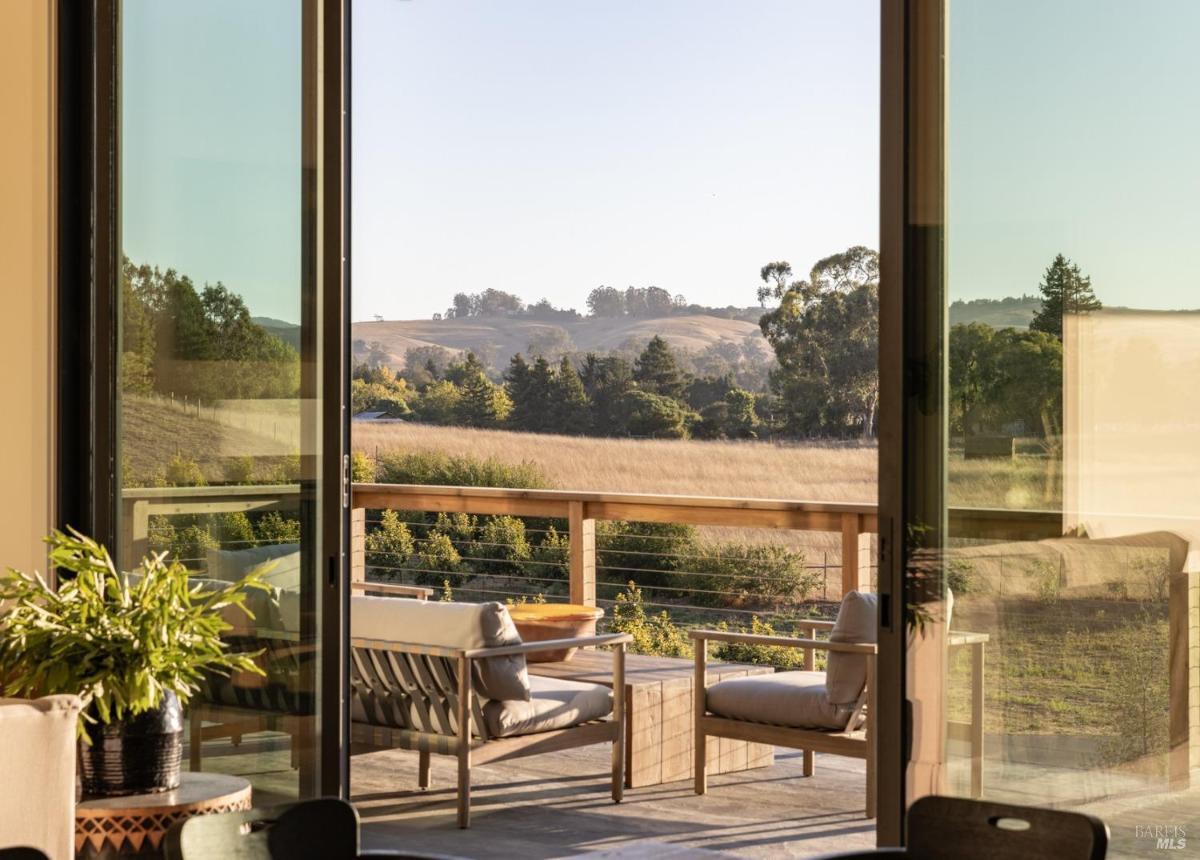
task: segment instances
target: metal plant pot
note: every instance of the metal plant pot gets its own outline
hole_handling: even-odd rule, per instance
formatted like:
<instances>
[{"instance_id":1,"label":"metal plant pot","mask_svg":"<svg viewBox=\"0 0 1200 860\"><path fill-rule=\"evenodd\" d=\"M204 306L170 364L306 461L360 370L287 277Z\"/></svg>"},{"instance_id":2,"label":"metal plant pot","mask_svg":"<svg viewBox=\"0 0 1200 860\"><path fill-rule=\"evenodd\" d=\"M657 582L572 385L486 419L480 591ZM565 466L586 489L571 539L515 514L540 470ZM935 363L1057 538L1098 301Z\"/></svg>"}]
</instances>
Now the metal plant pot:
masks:
<instances>
[{"instance_id":1,"label":"metal plant pot","mask_svg":"<svg viewBox=\"0 0 1200 860\"><path fill-rule=\"evenodd\" d=\"M92 744L80 743L80 766L83 794L89 796L118 796L167 791L179 787L183 729L182 707L174 693L167 693L160 707L123 720L106 724L99 722L87 723L86 730Z\"/></svg>"}]
</instances>

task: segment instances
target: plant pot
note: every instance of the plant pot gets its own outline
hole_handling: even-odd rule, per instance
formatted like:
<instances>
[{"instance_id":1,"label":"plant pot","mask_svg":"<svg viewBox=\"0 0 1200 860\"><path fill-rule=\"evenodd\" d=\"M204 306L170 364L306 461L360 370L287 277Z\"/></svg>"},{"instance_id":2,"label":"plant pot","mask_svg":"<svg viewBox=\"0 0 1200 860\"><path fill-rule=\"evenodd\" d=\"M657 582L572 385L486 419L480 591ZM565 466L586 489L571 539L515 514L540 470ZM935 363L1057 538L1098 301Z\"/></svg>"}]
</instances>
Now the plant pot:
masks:
<instances>
[{"instance_id":1,"label":"plant pot","mask_svg":"<svg viewBox=\"0 0 1200 860\"><path fill-rule=\"evenodd\" d=\"M123 720L105 724L98 721L85 726L92 745L80 743L80 766L83 794L89 796L118 796L168 791L179 787L183 729L182 707L174 693L167 693L160 707Z\"/></svg>"},{"instance_id":2,"label":"plant pot","mask_svg":"<svg viewBox=\"0 0 1200 860\"><path fill-rule=\"evenodd\" d=\"M589 636L595 633L597 621L605 615L603 609L581 605L565 604L524 604L509 607L510 616L524 643ZM533 652L526 655L527 662L555 662L571 660L577 648L566 648L552 651Z\"/></svg>"}]
</instances>

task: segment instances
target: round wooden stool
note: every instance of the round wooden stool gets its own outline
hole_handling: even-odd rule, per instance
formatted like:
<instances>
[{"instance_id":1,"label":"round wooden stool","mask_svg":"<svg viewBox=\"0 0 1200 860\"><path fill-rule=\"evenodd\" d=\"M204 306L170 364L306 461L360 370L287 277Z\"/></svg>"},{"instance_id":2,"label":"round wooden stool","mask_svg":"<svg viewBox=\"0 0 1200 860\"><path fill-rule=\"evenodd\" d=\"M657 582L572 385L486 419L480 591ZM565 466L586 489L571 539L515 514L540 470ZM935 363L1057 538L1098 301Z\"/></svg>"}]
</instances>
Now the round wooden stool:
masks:
<instances>
[{"instance_id":1,"label":"round wooden stool","mask_svg":"<svg viewBox=\"0 0 1200 860\"><path fill-rule=\"evenodd\" d=\"M175 822L197 815L247 810L251 808L251 784L245 779L220 773L184 772L178 789L166 792L118 797L85 799L75 806L75 857L90 860L110 860L114 858L160 858L163 839L167 831Z\"/></svg>"}]
</instances>

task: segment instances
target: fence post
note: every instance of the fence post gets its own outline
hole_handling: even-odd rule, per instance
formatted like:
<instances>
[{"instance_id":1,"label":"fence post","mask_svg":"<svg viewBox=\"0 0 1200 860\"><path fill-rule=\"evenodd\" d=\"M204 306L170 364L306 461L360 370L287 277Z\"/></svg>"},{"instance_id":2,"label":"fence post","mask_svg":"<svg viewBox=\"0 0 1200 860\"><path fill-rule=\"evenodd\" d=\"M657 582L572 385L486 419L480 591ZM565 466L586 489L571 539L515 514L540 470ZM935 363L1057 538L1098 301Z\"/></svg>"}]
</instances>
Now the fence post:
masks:
<instances>
[{"instance_id":1,"label":"fence post","mask_svg":"<svg viewBox=\"0 0 1200 860\"><path fill-rule=\"evenodd\" d=\"M595 520L585 516L585 509L583 501L573 501L568 504L569 542L569 590L571 603L592 606L596 606L596 569Z\"/></svg>"},{"instance_id":2,"label":"fence post","mask_svg":"<svg viewBox=\"0 0 1200 860\"><path fill-rule=\"evenodd\" d=\"M355 506L350 513L350 582L365 582L365 546L366 524L366 510Z\"/></svg>"},{"instance_id":3,"label":"fence post","mask_svg":"<svg viewBox=\"0 0 1200 860\"><path fill-rule=\"evenodd\" d=\"M1200 573L1186 571L1171 575L1169 589L1168 627L1169 647L1169 783L1172 790L1187 789L1190 785L1191 771L1200 766Z\"/></svg>"},{"instance_id":4,"label":"fence post","mask_svg":"<svg viewBox=\"0 0 1200 860\"><path fill-rule=\"evenodd\" d=\"M136 500L128 507L127 526L127 537L125 545L125 553L117 559L118 563L123 570L132 570L145 557L149 555L149 526L150 504L148 500Z\"/></svg>"},{"instance_id":5,"label":"fence post","mask_svg":"<svg viewBox=\"0 0 1200 860\"><path fill-rule=\"evenodd\" d=\"M870 591L870 534L863 531L862 515L846 513L842 515L842 596L852 591Z\"/></svg>"}]
</instances>

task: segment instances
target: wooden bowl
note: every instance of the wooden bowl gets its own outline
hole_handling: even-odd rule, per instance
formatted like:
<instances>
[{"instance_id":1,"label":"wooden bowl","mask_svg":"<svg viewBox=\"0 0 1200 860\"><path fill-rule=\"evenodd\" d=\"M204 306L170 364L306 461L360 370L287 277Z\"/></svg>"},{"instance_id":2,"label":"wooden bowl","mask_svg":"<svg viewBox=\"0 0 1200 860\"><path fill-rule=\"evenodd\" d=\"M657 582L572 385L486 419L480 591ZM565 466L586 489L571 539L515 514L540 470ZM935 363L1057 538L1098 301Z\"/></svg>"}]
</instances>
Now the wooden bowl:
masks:
<instances>
[{"instance_id":1,"label":"wooden bowl","mask_svg":"<svg viewBox=\"0 0 1200 860\"><path fill-rule=\"evenodd\" d=\"M596 623L605 613L601 608L572 604L524 604L509 606L508 611L524 643L556 639L590 636L595 633ZM526 654L527 662L554 662L570 660L578 649L573 647L549 651Z\"/></svg>"}]
</instances>

